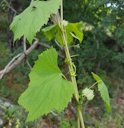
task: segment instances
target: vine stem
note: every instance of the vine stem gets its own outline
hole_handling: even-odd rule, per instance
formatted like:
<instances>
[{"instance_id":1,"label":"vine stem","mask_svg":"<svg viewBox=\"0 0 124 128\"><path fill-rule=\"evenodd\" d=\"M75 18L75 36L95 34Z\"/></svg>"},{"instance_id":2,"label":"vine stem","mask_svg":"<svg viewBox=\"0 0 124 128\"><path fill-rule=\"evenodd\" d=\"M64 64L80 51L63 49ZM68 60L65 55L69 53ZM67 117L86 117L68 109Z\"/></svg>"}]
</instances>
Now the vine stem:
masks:
<instances>
[{"instance_id":1,"label":"vine stem","mask_svg":"<svg viewBox=\"0 0 124 128\"><path fill-rule=\"evenodd\" d=\"M61 0L61 21L59 25L61 30L62 34L63 43L66 56L66 61L68 66L71 79L72 82L74 87L74 95L77 102L77 104L79 104L79 95L76 79L76 73L75 66L71 58L71 57L68 45L67 38L66 30L63 24L63 0ZM81 128L85 128L84 121L82 114L81 107L78 105L77 108L78 115L78 119L77 119L79 123L80 120ZM78 127L80 127L79 125Z\"/></svg>"}]
</instances>

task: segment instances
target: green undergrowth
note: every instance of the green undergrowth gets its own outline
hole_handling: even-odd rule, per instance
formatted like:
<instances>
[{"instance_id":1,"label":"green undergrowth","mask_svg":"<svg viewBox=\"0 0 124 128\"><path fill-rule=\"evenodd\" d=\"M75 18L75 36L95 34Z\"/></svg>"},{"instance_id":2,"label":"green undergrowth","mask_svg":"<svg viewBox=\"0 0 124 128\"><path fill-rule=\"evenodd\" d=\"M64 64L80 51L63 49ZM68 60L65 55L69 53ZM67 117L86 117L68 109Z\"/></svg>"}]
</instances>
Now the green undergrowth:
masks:
<instances>
[{"instance_id":1,"label":"green undergrowth","mask_svg":"<svg viewBox=\"0 0 124 128\"><path fill-rule=\"evenodd\" d=\"M115 78L115 77L114 73L112 73L106 74L106 72L102 70L98 70L101 75L103 79L107 84L108 85L111 99L112 107L112 112L110 115L106 114L102 101L99 100L99 96L96 90L96 95L95 100L87 104L86 102L86 110L84 107L85 115L85 123L87 124L88 128L107 128L111 127L116 128L123 128L124 124L123 123L124 118L123 116L124 112L123 105L122 107L124 100L123 102L122 96L123 80L119 78ZM0 82L0 96L2 96L11 100L12 101L16 102L19 96L24 90L26 88L27 88L28 79L27 75L30 71L30 70L24 60L20 65L19 65L11 72L4 77ZM11 59L13 57L19 53L23 50L22 47L18 48L15 53L10 53L10 51L6 44L7 43L0 43L0 48L2 52L1 51L0 56L0 66L1 70ZM59 117L60 118L58 127L63 128L74 128L74 127L76 123L74 120L73 116L72 116L68 119L65 118L67 117L62 117L61 113L60 116L57 117L57 121ZM78 80L79 88L83 88L86 83L87 83L88 86L91 86L91 83L93 83L91 76L90 78L90 73L89 73L85 71L85 76L86 77L82 76L83 79L82 80L80 79ZM29 55L28 59L31 65L33 66L33 61L37 59L37 55L39 54L40 50L35 50ZM54 118L53 116L50 118Z\"/></svg>"},{"instance_id":2,"label":"green undergrowth","mask_svg":"<svg viewBox=\"0 0 124 128\"><path fill-rule=\"evenodd\" d=\"M2 80L0 80L0 96L7 98L15 102L15 104L20 94L27 88L28 78L28 74L30 71L30 69L26 62L25 58L21 63L10 72L4 76ZM11 52L9 47L5 41L4 42L2 42L4 41L0 42L0 70L4 69L5 66L10 62L13 57L22 52L23 52L23 50L22 46L18 46L14 51L13 53ZM34 62L34 60L38 59L37 58L37 54L38 55L40 51L34 50L29 56L28 58L27 58L31 66L33 66ZM3 39L5 40L5 38Z\"/></svg>"}]
</instances>

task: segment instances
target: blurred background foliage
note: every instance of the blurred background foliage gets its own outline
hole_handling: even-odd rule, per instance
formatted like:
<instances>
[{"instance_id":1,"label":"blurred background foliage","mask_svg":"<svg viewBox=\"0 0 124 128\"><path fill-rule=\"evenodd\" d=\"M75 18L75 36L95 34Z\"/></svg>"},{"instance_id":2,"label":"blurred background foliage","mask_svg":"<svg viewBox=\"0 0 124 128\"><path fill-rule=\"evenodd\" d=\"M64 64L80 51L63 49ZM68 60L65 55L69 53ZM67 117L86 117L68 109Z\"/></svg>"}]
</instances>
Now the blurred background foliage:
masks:
<instances>
[{"instance_id":1,"label":"blurred background foliage","mask_svg":"<svg viewBox=\"0 0 124 128\"><path fill-rule=\"evenodd\" d=\"M70 22L78 22L82 21L84 25L83 31L84 35L84 41L80 44L76 41L74 42L73 47L70 48L72 55L77 55L73 59L77 67L77 79L79 88L83 88L86 86L91 86L94 81L92 80L91 76L91 72L94 72L100 75L108 85L110 93L113 111L117 111L117 114L113 114L109 115L103 114L104 112L97 107L100 106L102 107L102 103L96 100L88 104L87 111L90 115L86 115L86 119L91 119L97 124L93 124L89 121L94 127L107 128L111 127L114 128L119 128L124 127L124 124L122 124L124 117L123 118L124 111L121 107L124 105L124 94L123 96L124 87L123 89L124 83L124 0L64 0L64 19ZM15 14L15 13L12 9L16 10L18 14L30 4L30 0L1 0L0 3L0 69L2 69L11 59L13 57L18 53L23 50L21 43L12 45L12 38L13 40L12 34L9 30L9 26ZM9 98L16 103L18 97L23 90L27 87L28 79L28 73L31 71L24 61L23 63L10 73L3 78L0 82L0 96L4 97ZM34 62L37 58L38 54L43 50L39 47L35 50L34 50L28 58L33 67ZM96 114L98 111L102 111L100 115ZM64 124L69 125L64 119ZM96 113L95 117L91 114ZM93 109L89 106L95 106ZM118 108L121 108L119 112L118 113ZM98 120L102 120L99 124ZM39 33L38 36L42 36ZM48 43L45 40L44 43ZM100 99L97 96L96 99ZM115 124L117 126L112 126ZM14 92L18 92L17 94Z\"/></svg>"}]
</instances>

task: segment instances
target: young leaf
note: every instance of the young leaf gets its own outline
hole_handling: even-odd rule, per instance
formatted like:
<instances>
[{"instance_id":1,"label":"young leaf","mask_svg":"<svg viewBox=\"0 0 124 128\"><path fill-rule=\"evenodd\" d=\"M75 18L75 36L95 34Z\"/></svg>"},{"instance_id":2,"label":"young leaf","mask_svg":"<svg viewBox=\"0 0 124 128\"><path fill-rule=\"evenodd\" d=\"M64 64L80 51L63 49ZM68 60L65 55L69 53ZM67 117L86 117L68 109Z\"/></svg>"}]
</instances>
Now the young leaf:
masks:
<instances>
[{"instance_id":1,"label":"young leaf","mask_svg":"<svg viewBox=\"0 0 124 128\"><path fill-rule=\"evenodd\" d=\"M18 102L21 105L29 112L27 120L30 121L32 121L38 118L43 115L45 115L52 111L53 110L55 110L59 112L63 110L71 99L72 95L74 92L73 86L71 82L66 80L62 78L62 74L60 70L57 65L57 53L55 49L54 48L50 48L52 49L47 50L40 55L38 60L36 62L29 76L30 77L30 81L29 86L25 92L21 95Z\"/></svg>"},{"instance_id":2,"label":"young leaf","mask_svg":"<svg viewBox=\"0 0 124 128\"><path fill-rule=\"evenodd\" d=\"M71 36L79 40L80 44L81 43L83 39L83 35L82 28L83 24L80 22L78 23L69 23L66 28L67 36L67 38L71 38L69 37Z\"/></svg>"},{"instance_id":3,"label":"young leaf","mask_svg":"<svg viewBox=\"0 0 124 128\"><path fill-rule=\"evenodd\" d=\"M60 4L60 0L56 0L42 1L36 0L38 1L33 1L30 6L26 9L19 15L15 17L11 25L10 24L10 29L13 31L14 35L14 41L21 38L23 36L25 36L30 43L32 43L33 38L37 35L36 34L41 28L44 24L47 24L48 20L49 19L51 14L56 13L59 8Z\"/></svg>"},{"instance_id":4,"label":"young leaf","mask_svg":"<svg viewBox=\"0 0 124 128\"><path fill-rule=\"evenodd\" d=\"M89 101L92 100L94 97L94 91L92 89L86 88L83 90L82 91L82 95L86 97L88 101L89 99Z\"/></svg>"},{"instance_id":5,"label":"young leaf","mask_svg":"<svg viewBox=\"0 0 124 128\"><path fill-rule=\"evenodd\" d=\"M93 73L92 72L93 77L96 81L98 86L98 89L100 93L102 98L105 103L108 113L109 112L111 111L110 102L110 100L108 90L105 84L102 80L97 74Z\"/></svg>"},{"instance_id":6,"label":"young leaf","mask_svg":"<svg viewBox=\"0 0 124 128\"><path fill-rule=\"evenodd\" d=\"M57 29L58 25L56 24L49 26L42 29L43 32L47 39L50 41L54 38L57 31ZM60 33L60 35L61 35L61 34Z\"/></svg>"},{"instance_id":7,"label":"young leaf","mask_svg":"<svg viewBox=\"0 0 124 128\"><path fill-rule=\"evenodd\" d=\"M78 39L80 43L82 42L83 38L83 34L82 30L83 24L81 22L77 23L70 23L63 21L65 22L65 26L67 37L68 44L74 43L73 42L74 38ZM61 30L57 24L55 25L54 25L47 27L43 29L42 30L44 34L48 39L49 40L53 39L54 37L62 46L63 44L63 42Z\"/></svg>"}]
</instances>

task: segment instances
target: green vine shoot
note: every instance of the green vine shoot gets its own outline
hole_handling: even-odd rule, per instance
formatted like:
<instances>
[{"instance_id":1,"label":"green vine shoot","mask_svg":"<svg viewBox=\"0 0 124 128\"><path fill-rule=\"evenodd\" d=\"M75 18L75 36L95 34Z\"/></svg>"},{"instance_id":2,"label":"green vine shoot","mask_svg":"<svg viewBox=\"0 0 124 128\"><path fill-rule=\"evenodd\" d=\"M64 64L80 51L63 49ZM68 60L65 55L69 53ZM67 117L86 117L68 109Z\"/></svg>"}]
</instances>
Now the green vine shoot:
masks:
<instances>
[{"instance_id":1,"label":"green vine shoot","mask_svg":"<svg viewBox=\"0 0 124 128\"><path fill-rule=\"evenodd\" d=\"M37 33L42 33L49 41L54 40L64 49L65 55L65 63L67 64L71 81L67 79L58 66L58 54L56 49L52 47L46 50L39 55L38 59L35 63L29 75L30 81L27 89L23 92L19 98L18 102L28 113L27 121L33 121L53 111L61 112L67 107L69 102L72 102L72 98L74 97L76 102L75 108L77 113L76 118L77 116L77 128L85 128L85 122L83 118L82 112L83 104L84 104L82 99L82 105L80 99L86 98L88 100L92 100L94 97L94 91L92 87L97 85L98 89L108 111L109 113L111 109L109 95L108 90L105 84L102 80L97 74L93 73L91 74L96 82L90 87L85 88L80 92L82 92L80 97L76 78L77 74L76 73L76 67L71 56L69 48L73 43L75 39L82 43L83 39L83 28L84 24L81 22L72 23L64 20L63 9L63 0L50 0L48 1L32 0L31 4L20 14L16 16L10 26L10 28L14 34L14 41L23 37L27 40L30 45L32 44L34 39L37 38ZM48 23L50 18L53 24L49 26ZM48 25L46 28L44 25Z\"/></svg>"}]
</instances>

